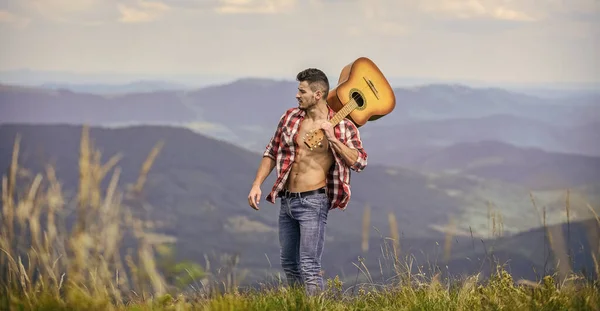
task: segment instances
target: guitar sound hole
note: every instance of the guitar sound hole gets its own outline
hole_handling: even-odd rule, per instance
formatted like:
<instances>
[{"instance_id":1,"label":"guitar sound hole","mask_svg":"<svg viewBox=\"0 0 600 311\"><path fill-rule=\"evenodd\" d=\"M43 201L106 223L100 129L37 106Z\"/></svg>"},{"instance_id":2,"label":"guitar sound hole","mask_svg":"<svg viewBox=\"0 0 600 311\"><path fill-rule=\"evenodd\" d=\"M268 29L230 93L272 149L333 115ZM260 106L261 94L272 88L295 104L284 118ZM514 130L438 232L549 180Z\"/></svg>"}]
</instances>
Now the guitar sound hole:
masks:
<instances>
[{"instance_id":1,"label":"guitar sound hole","mask_svg":"<svg viewBox=\"0 0 600 311\"><path fill-rule=\"evenodd\" d=\"M360 93L359 93L355 91L351 93L351 97L355 100L358 106L358 107L362 107L364 104L364 100Z\"/></svg>"}]
</instances>

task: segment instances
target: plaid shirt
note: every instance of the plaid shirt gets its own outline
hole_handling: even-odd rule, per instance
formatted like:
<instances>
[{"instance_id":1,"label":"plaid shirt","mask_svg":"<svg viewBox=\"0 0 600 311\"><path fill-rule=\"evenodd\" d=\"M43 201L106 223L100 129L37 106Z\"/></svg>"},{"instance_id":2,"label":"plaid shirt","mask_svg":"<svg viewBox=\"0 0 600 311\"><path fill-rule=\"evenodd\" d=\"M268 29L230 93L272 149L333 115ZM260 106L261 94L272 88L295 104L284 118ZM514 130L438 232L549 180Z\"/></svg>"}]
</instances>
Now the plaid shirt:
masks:
<instances>
[{"instance_id":1,"label":"plaid shirt","mask_svg":"<svg viewBox=\"0 0 600 311\"><path fill-rule=\"evenodd\" d=\"M331 149L335 160L327 176L327 193L331 201L331 209L339 208L344 210L349 202L351 194L350 187L350 169L360 173L367 165L367 154L363 148L358 129L350 120L345 119L333 128L336 138L349 147L358 150L358 159L353 165L348 166L340 155L338 155L334 149ZM271 191L265 199L274 204L279 191L283 190L285 184L291 170L292 164L294 162L296 149L297 147L295 143L299 127L305 115L304 111L298 108L291 108L284 113L280 119L275 133L266 147L263 156L268 156L276 161L276 166L277 178ZM329 110L328 119L331 119L335 113L330 107Z\"/></svg>"}]
</instances>

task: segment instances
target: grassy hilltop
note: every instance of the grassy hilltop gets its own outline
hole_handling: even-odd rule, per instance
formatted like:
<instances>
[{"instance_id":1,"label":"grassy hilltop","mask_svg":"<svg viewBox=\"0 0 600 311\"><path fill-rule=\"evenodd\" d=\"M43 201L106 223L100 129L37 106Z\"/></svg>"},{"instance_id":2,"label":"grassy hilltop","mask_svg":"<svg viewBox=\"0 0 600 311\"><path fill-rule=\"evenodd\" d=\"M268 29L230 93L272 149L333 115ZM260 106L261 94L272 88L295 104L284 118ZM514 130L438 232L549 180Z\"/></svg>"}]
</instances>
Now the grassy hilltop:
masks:
<instances>
[{"instance_id":1,"label":"grassy hilltop","mask_svg":"<svg viewBox=\"0 0 600 311\"><path fill-rule=\"evenodd\" d=\"M566 249L560 225L544 227L553 255L544 257L549 260L550 272L534 280L515 280L503 266L504 262L493 256L484 259L487 270L469 274L449 275L437 263L416 263L404 253L399 237L392 234L381 247L386 262L380 263L393 271L393 277L382 281L374 278L375 272L359 259L355 271L356 285L346 283L350 278L331 277L327 279L327 291L318 297L304 297L300 290L285 289L277 275L253 288L239 287L236 255L225 259L219 269L209 268L216 263L207 260L203 263L182 261L173 256L170 237L159 233L160 221L147 218L144 212L147 178L164 145L159 141L140 165L138 177L131 183L119 187L122 172L119 155L101 162L101 153L90 141L88 127L83 128L78 155L78 184L76 193L67 196L53 166L49 165L39 172L29 170L18 162L21 140L16 139L9 169L2 180L2 201L0 237L0 309L35 310L329 310L598 310L600 306L598 274L599 247L592 246L593 268L591 274L573 270L569 260L571 252ZM600 220L596 217L590 221L570 224L573 228L585 228L590 236L589 241L597 241ZM389 227L397 226L396 218L389 217ZM502 224L494 218L495 230L501 230ZM511 244L500 240L499 244L508 249ZM449 252L451 240L442 245Z\"/></svg>"}]
</instances>

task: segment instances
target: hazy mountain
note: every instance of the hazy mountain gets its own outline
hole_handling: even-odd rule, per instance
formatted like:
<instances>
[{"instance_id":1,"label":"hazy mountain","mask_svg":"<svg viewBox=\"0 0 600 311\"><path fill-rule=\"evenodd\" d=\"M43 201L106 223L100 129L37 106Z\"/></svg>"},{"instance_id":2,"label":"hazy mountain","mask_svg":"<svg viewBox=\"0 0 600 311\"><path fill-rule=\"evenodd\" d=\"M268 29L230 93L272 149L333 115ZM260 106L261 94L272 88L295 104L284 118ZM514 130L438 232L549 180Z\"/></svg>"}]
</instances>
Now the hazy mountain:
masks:
<instances>
[{"instance_id":1,"label":"hazy mountain","mask_svg":"<svg viewBox=\"0 0 600 311\"><path fill-rule=\"evenodd\" d=\"M123 156L119 164L122 168L121 184L133 182L152 147L161 140L165 144L149 173L144 195L148 217L160 222L159 232L175 237L179 257L204 262L204 254L240 254L240 267L252 270L247 279L254 280L264 277L271 264L278 270L277 214L278 206L262 201L260 211L253 211L247 204L246 198L261 155L181 128L149 126L139 126L121 129L92 128L91 135L94 146L102 152L103 162L118 153ZM448 174L429 175L410 170L372 164L364 172L352 175L353 200L346 211L332 211L329 218L327 253L324 257L324 269L331 274L355 275L356 269L352 264L360 256L365 256L372 272L376 273L381 252L382 236L390 236L388 214L394 212L400 233L402 254L413 254L420 265L440 257L445 228L454 218L457 243L453 248L457 255L450 260L479 256L477 250L469 251L473 242L470 231L474 234L475 241L488 237L487 233L493 231L490 222L490 212L494 212L494 226L503 227L505 235L535 228L541 222L530 203L527 188L467 176ZM77 167L81 127L62 125L0 125L0 138L5 146L10 146L18 132L21 136L20 166L40 173L46 164L54 164L68 198L72 198L78 178ZM546 206L547 224L564 221L564 200L561 196L562 188L555 192L535 193L540 206ZM530 275L528 270L537 259L520 254L526 251L514 246L507 253L514 254L511 265L520 267L515 275ZM370 223L371 247L366 255L361 250L363 208L368 205L371 209ZM572 222L590 215L578 200L572 204ZM1 148L0 165L5 168L10 164L11 148ZM460 261L450 270L459 271L480 267L480 262L465 263ZM580 192L573 191L572 197L598 192L593 187ZM274 180L273 173L261 188L265 195ZM588 201L597 206L600 198L593 198Z\"/></svg>"},{"instance_id":2,"label":"hazy mountain","mask_svg":"<svg viewBox=\"0 0 600 311\"><path fill-rule=\"evenodd\" d=\"M228 84L211 86L188 92L186 96L186 102L199 110L203 120L213 123L219 123L231 128L258 127L264 127L273 128L273 120L277 121L284 111L298 103L294 97L297 91L297 83L288 81L276 81L268 79L242 79Z\"/></svg>"},{"instance_id":3,"label":"hazy mountain","mask_svg":"<svg viewBox=\"0 0 600 311\"><path fill-rule=\"evenodd\" d=\"M487 117L475 118L459 118L429 121L421 121L395 125L382 125L374 126L367 124L360 131L373 156L380 162L392 165L410 165L414 160L418 160L427 154L456 144L489 141L496 141L521 147L533 147L555 152L584 154L589 155L600 155L600 122L564 128L557 127L552 124L527 118L510 115L492 115Z\"/></svg>"},{"instance_id":4,"label":"hazy mountain","mask_svg":"<svg viewBox=\"0 0 600 311\"><path fill-rule=\"evenodd\" d=\"M479 118L495 115L510 115L550 123L556 126L574 126L598 120L600 119L600 95L578 96L573 96L562 98L545 98L513 92L496 88L473 88L461 85L425 85L427 86L399 89L395 89L397 100L397 106L402 107L399 111L410 116L410 120L427 120ZM393 115L399 115L395 111Z\"/></svg>"},{"instance_id":5,"label":"hazy mountain","mask_svg":"<svg viewBox=\"0 0 600 311\"><path fill-rule=\"evenodd\" d=\"M600 157L592 157L572 154L552 153L535 148L520 148L507 144L494 141L484 141L476 143L462 143L454 145L415 160L411 167L425 171L454 171L462 174L473 175L488 179L496 179L512 183L517 183L536 190L575 187L600 181Z\"/></svg>"},{"instance_id":6,"label":"hazy mountain","mask_svg":"<svg viewBox=\"0 0 600 311\"><path fill-rule=\"evenodd\" d=\"M546 98L509 91L498 88L474 88L463 85L443 84L431 84L422 86L394 88L397 101L396 109L390 114L376 123L395 124L400 121L415 120L431 120L453 118L476 118L494 115L511 115L558 124L577 125L600 119L599 95L594 93L579 93L569 96L554 98ZM253 117L274 114L280 114L279 110L295 105L296 82L292 80L280 80L249 78L243 78L232 82L216 84L195 89L188 89L189 92L182 94L191 104L199 106L206 112L203 116L212 121L224 121L221 109L228 108L227 112L239 120L252 124L252 118L242 118L248 114ZM52 88L64 88L79 92L96 92L99 87L121 88L133 92L154 90L159 92L174 88L179 90L183 87L180 83L164 82L153 80L144 80L133 83L98 84L88 83L77 84L60 82L45 82L40 84Z\"/></svg>"},{"instance_id":7,"label":"hazy mountain","mask_svg":"<svg viewBox=\"0 0 600 311\"><path fill-rule=\"evenodd\" d=\"M476 118L498 115L509 115L558 125L578 125L600 119L600 95L590 95L548 99L509 91L497 88L473 88L462 85L440 85L436 84L415 87L395 88L396 102L396 109L384 118L372 123L392 125L409 121ZM271 115L281 115L280 110L296 104L294 97L298 82L282 80L278 81L265 79L243 79L227 84L209 87L188 93L194 103L203 107L207 120L229 124L219 109L227 109L228 115L237 114L234 121L255 125ZM210 119L211 114L214 119Z\"/></svg>"},{"instance_id":8,"label":"hazy mountain","mask_svg":"<svg viewBox=\"0 0 600 311\"><path fill-rule=\"evenodd\" d=\"M176 93L170 91L146 93L133 93L109 97L85 93L78 93L66 90L50 90L26 87L12 86L1 86L0 91L0 123L60 123L102 125L140 123L170 123L193 122L197 120L197 116L193 110L185 106Z\"/></svg>"},{"instance_id":9,"label":"hazy mountain","mask_svg":"<svg viewBox=\"0 0 600 311\"><path fill-rule=\"evenodd\" d=\"M66 90L79 93L102 94L107 95L133 93L144 93L160 91L171 91L184 90L189 88L189 86L181 84L173 83L162 81L147 81L137 81L125 84L79 83L43 83L38 87L59 90Z\"/></svg>"},{"instance_id":10,"label":"hazy mountain","mask_svg":"<svg viewBox=\"0 0 600 311\"><path fill-rule=\"evenodd\" d=\"M427 153L456 143L494 140L525 147L537 147L549 151L600 155L599 133L600 129L600 95L583 93L565 97L542 98L497 88L475 88L458 85L435 84L426 86L395 88L397 108L390 114L361 128L365 143L376 162L397 165L405 165ZM201 133L232 142L258 152L264 147L283 111L296 105L295 95L297 86L296 81L247 78L228 83L181 91L161 91L104 96L62 90L52 92L36 89L5 86L0 89L0 122L55 123L80 124L86 122L93 125L158 124L187 127Z\"/></svg>"},{"instance_id":11,"label":"hazy mountain","mask_svg":"<svg viewBox=\"0 0 600 311\"><path fill-rule=\"evenodd\" d=\"M152 74L134 74L107 72L76 72L53 70L41 70L20 69L12 70L0 71L0 83L5 84L14 84L32 86L37 86L47 84L54 84L67 85L74 88L78 85L112 85L121 84L123 85L135 83L135 81L164 81L168 83L187 85L198 87L219 83L225 83L233 80L239 77L229 75L207 74L170 74L166 73Z\"/></svg>"}]
</instances>

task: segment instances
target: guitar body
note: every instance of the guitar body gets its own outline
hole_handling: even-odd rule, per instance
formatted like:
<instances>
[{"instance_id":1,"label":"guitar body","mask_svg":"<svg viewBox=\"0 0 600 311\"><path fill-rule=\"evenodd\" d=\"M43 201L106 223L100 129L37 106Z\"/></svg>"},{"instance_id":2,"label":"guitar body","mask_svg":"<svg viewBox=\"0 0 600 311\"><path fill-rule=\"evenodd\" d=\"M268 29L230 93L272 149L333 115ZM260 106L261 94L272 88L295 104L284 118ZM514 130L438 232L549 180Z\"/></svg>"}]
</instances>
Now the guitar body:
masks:
<instances>
[{"instance_id":1,"label":"guitar body","mask_svg":"<svg viewBox=\"0 0 600 311\"><path fill-rule=\"evenodd\" d=\"M358 128L369 121L374 121L391 112L395 107L395 95L391 86L379 68L369 59L365 57L360 57L343 68L339 76L338 85L329 92L327 99L328 104L333 110L337 112L354 99L358 107L352 110L347 116Z\"/></svg>"},{"instance_id":2,"label":"guitar body","mask_svg":"<svg viewBox=\"0 0 600 311\"><path fill-rule=\"evenodd\" d=\"M333 118L328 121L334 126L345 118L350 119L357 127L361 127L369 121L374 121L390 113L395 107L395 95L388 81L376 65L369 59L365 57L360 57L353 62L345 66L342 70L336 87L331 89L326 100L328 104L336 113ZM322 130L316 130L305 134L304 142L308 148L312 150L321 145L325 138Z\"/></svg>"}]
</instances>

